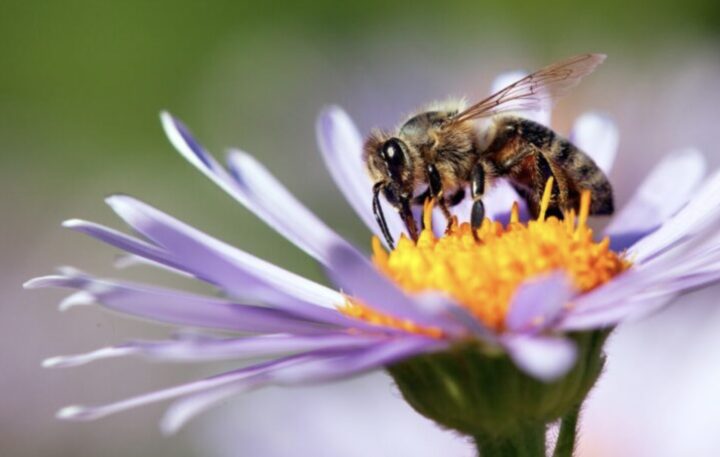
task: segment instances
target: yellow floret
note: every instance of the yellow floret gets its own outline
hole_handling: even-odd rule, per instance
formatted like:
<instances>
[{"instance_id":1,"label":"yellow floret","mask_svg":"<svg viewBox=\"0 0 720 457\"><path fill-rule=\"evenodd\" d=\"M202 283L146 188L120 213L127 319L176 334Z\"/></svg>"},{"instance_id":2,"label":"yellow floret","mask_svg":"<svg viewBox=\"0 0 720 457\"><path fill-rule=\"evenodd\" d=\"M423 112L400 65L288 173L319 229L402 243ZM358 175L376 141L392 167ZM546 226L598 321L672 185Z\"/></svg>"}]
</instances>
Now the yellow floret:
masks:
<instances>
[{"instance_id":1,"label":"yellow floret","mask_svg":"<svg viewBox=\"0 0 720 457\"><path fill-rule=\"evenodd\" d=\"M590 203L590 193L582 193L578 217L571 211L565 214L564 220L545 216L550 201L552 178L546 187L538 219L523 223L519 222L517 203L513 205L510 221L507 225L485 219L477 232L478 242L474 238L469 224L453 222L448 231L441 237L436 237L432 231L431 217L433 202L427 201L423 216L425 228L416 243L402 236L392 252L385 251L377 238L372 238L373 260L379 269L408 292L443 291L453 298L487 326L502 332L511 299L517 288L527 279L555 270L564 270L579 291L586 292L608 281L629 267L630 263L617 253L610 250L608 237L595 243L592 230L587 225ZM388 326L441 338L442 333L437 329L422 328L411 322L380 314L350 297L342 312L378 325Z\"/></svg>"}]
</instances>

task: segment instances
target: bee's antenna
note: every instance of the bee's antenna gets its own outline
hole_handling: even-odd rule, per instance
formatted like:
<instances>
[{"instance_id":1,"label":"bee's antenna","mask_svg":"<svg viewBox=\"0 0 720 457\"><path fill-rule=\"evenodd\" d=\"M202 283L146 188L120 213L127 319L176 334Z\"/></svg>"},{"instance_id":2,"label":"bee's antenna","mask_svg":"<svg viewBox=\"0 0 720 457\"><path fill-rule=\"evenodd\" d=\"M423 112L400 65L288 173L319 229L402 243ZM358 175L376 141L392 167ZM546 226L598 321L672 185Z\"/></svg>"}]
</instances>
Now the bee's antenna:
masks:
<instances>
[{"instance_id":1,"label":"bee's antenna","mask_svg":"<svg viewBox=\"0 0 720 457\"><path fill-rule=\"evenodd\" d=\"M394 242L387 225L385 218L379 199L379 195L380 191L384 188L384 183L378 181L373 187L373 212L377 222L388 245L391 250L394 249Z\"/></svg>"}]
</instances>

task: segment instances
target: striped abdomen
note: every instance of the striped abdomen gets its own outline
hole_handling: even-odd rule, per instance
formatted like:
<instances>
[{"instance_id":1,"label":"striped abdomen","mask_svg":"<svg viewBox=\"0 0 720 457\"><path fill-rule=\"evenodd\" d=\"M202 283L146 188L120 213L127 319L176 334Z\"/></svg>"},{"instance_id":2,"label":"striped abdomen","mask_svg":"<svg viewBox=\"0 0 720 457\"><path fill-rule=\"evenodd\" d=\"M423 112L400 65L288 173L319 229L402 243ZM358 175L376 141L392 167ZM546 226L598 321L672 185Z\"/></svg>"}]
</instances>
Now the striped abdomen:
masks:
<instances>
[{"instance_id":1,"label":"striped abdomen","mask_svg":"<svg viewBox=\"0 0 720 457\"><path fill-rule=\"evenodd\" d=\"M578 208L580 194L584 189L591 192L591 204L590 213L596 215L608 215L614 212L613 193L609 181L603 172L587 154L546 126L527 119L507 116L496 120L496 135L487 152L488 156L494 163L501 175L507 176L524 197L528 200L532 212L538 205L545 183L550 176L554 177L557 184L555 191L555 204L560 210Z\"/></svg>"}]
</instances>

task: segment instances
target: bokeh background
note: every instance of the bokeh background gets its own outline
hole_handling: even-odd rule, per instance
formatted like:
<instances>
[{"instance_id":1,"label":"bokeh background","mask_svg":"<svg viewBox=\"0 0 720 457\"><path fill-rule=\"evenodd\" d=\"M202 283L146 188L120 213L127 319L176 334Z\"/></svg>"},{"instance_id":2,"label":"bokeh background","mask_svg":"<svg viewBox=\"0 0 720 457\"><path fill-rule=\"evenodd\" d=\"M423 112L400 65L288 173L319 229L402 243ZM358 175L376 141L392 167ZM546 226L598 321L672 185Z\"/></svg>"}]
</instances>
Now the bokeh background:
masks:
<instances>
[{"instance_id":1,"label":"bokeh background","mask_svg":"<svg viewBox=\"0 0 720 457\"><path fill-rule=\"evenodd\" d=\"M385 375L377 374L342 384L299 389L271 389L234 400L197 419L175 437L162 438L156 425L163 406L147 407L89 424L62 423L52 418L59 407L73 403L103 403L222 370L224 366L158 365L135 360L107 361L71 370L42 370L41 359L58 354L82 352L129 338L151 338L167 334L169 329L127 319L92 307L57 313L60 291L22 291L22 281L66 264L108 275L120 274L172 283L173 279L143 269L119 273L110 265L117 252L59 227L65 218L80 217L121 227L101 201L108 193L123 192L137 196L217 236L297 272L322 281L322 274L303 254L252 217L175 154L161 132L157 113L167 108L187 122L208 147L220 155L227 146L238 146L255 154L310 207L358 244L368 246L368 235L333 186L318 155L314 135L315 116L324 104L342 104L365 131L375 125L393 126L401 116L431 100L451 95L481 96L497 72L520 68L533 69L575 53L598 51L611 55L604 66L555 109L554 126L566 134L574 117L591 108L614 116L621 130L620 155L611 177L621 203L661 155L688 144L701 148L713 168L720 164L717 136L720 107L720 4L715 0L635 2L520 1L364 2L128 1L0 1L0 456L299 456L472 455L472 450L456 437L436 429L404 406ZM610 343L611 362L586 411L581 456L718 455L720 414L720 312L716 289L692 295L674 308L646 322L624 326Z\"/></svg>"}]
</instances>

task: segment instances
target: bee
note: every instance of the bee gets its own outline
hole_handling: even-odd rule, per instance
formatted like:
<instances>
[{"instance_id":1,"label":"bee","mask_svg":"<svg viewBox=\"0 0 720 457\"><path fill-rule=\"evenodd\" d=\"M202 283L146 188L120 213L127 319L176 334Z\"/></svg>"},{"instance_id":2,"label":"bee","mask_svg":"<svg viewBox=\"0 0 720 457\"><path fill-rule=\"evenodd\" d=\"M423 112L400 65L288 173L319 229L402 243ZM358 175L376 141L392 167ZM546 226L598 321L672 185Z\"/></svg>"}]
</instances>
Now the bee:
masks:
<instances>
[{"instance_id":1,"label":"bee","mask_svg":"<svg viewBox=\"0 0 720 457\"><path fill-rule=\"evenodd\" d=\"M604 61L607 56L600 54L585 54L575 56L543 68L517 81L479 102L464 109L460 104L431 109L412 116L394 133L374 129L364 143L363 159L373 184L373 212L388 245L394 246L379 200L380 193L397 210L412 239L416 241L419 235L411 206L423 204L427 198L432 198L450 225L451 217L450 208L463 200L469 187L472 200L470 221L474 236L486 213L481 197L497 178L507 179L525 201L532 216L537 218L545 185L551 176L554 180L550 206L546 214L562 218L563 212L578 206L581 191L591 190L590 215L608 215L614 212L613 193L607 177L587 154L548 127L512 113L519 110L535 110L541 108L541 102L552 101L565 94ZM480 119L487 120L480 126Z\"/></svg>"}]
</instances>

